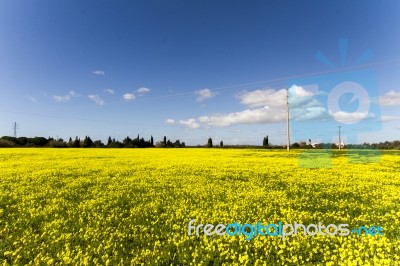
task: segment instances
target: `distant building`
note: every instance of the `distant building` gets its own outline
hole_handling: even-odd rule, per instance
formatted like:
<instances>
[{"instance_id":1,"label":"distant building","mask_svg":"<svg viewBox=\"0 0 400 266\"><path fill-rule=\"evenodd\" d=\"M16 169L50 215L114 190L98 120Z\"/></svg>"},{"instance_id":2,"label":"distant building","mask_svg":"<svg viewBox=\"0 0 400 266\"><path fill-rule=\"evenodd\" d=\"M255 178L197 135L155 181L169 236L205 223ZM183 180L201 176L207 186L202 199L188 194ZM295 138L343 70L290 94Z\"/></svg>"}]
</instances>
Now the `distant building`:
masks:
<instances>
[{"instance_id":1,"label":"distant building","mask_svg":"<svg viewBox=\"0 0 400 266\"><path fill-rule=\"evenodd\" d=\"M314 149L316 146L320 146L322 144L320 143L311 143L311 145Z\"/></svg>"}]
</instances>

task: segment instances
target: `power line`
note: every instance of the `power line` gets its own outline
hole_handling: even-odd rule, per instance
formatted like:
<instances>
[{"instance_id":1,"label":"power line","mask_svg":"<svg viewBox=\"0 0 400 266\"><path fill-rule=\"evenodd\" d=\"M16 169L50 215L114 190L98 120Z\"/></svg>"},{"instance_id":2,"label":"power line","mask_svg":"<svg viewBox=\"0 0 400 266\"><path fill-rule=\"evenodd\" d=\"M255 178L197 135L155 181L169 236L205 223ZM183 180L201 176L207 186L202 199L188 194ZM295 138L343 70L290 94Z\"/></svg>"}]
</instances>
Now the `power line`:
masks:
<instances>
[{"instance_id":1,"label":"power line","mask_svg":"<svg viewBox=\"0 0 400 266\"><path fill-rule=\"evenodd\" d=\"M15 111L0 109L0 112L10 113L26 115L33 116L44 117L56 119L76 120L92 122L105 123L117 124L121 124L139 126L155 126L168 127L172 127L172 125L145 123L136 123L119 121L109 120L91 119L87 118L83 118L64 116L52 115L36 113L27 112ZM17 123L17 129L19 129L19 125ZM15 123L13 123L13 129L14 131L14 127Z\"/></svg>"},{"instance_id":2,"label":"power line","mask_svg":"<svg viewBox=\"0 0 400 266\"><path fill-rule=\"evenodd\" d=\"M381 66L398 64L400 63L400 59L393 59L395 60L390 60L350 67L330 70L324 71L307 73L289 76L267 80L247 83L243 83L234 85L212 88L210 88L214 91L218 91L235 88L254 87L259 86L263 84L275 84L282 83L291 79L307 77L315 75L319 75L357 70L372 67L377 67ZM91 119L72 117L58 116L24 112L20 112L5 110L0 109L1 112L16 113L37 116L66 119L87 121L105 123L113 123L133 125L152 126L171 127L174 125L167 125L144 123L136 123L117 121L109 121L105 120ZM144 101L173 97L196 95L196 91L191 91L189 92L172 94L159 96L140 98ZM289 111L288 94L287 97L287 134L288 150L290 143L289 121L290 117ZM14 136L17 136L17 130L19 129L19 125L15 122L13 125ZM114 103L121 103L121 101L116 102L110 102L107 104Z\"/></svg>"},{"instance_id":3,"label":"power line","mask_svg":"<svg viewBox=\"0 0 400 266\"><path fill-rule=\"evenodd\" d=\"M319 71L294 75L278 78L261 81L258 81L246 83L241 83L237 84L213 88L209 88L215 91L221 91L227 89L239 88L244 87L252 87L261 85L266 84L280 84L288 80L309 77L319 75L323 75L351 71L363 69L373 67L377 67L381 66L390 65L400 64L400 59L396 59L394 60L390 60L367 64L357 66L353 66L323 71ZM183 97L188 96L195 95L197 91L189 91L191 92L178 93L159 96L141 98L142 101L146 101L154 99L158 99L183 96Z\"/></svg>"},{"instance_id":4,"label":"power line","mask_svg":"<svg viewBox=\"0 0 400 266\"><path fill-rule=\"evenodd\" d=\"M330 74L352 71L359 70L367 68L376 67L380 67L388 65L393 65L400 64L400 59L396 59L392 60L389 60L373 63L347 67L334 69L323 71L319 71L300 74L283 77L266 80L262 81L258 81L246 83L242 83L231 85L219 87L210 87L209 89L215 92L221 91L227 89L256 87L261 85L276 84L274 85L280 84L285 85L283 83L289 80L294 79L304 78L314 76ZM164 99L176 97L185 97L192 96L196 95L197 90L193 90L188 92L176 93L164 95L149 97L137 98L136 101L148 101ZM124 102L122 101L115 101L104 104L106 105Z\"/></svg>"}]
</instances>

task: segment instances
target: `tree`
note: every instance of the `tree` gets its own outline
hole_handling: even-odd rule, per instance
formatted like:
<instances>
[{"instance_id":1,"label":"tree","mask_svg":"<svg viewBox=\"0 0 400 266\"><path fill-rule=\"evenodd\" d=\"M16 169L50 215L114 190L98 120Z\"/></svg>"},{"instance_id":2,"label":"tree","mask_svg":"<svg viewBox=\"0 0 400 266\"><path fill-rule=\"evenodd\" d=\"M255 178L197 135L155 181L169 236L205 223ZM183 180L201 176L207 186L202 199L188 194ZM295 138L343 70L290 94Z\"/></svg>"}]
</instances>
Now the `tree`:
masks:
<instances>
[{"instance_id":1,"label":"tree","mask_svg":"<svg viewBox=\"0 0 400 266\"><path fill-rule=\"evenodd\" d=\"M107 142L107 146L110 146L112 142L112 140L110 136L109 137Z\"/></svg>"},{"instance_id":2,"label":"tree","mask_svg":"<svg viewBox=\"0 0 400 266\"><path fill-rule=\"evenodd\" d=\"M85 138L81 146L84 148L93 147L94 145L94 143L89 136L85 136Z\"/></svg>"},{"instance_id":3,"label":"tree","mask_svg":"<svg viewBox=\"0 0 400 266\"><path fill-rule=\"evenodd\" d=\"M28 138L28 142L29 142L34 146L44 146L48 143L48 139L47 139L43 137L36 137L32 138Z\"/></svg>"},{"instance_id":4,"label":"tree","mask_svg":"<svg viewBox=\"0 0 400 266\"><path fill-rule=\"evenodd\" d=\"M154 147L154 140L152 135L150 141L150 146L153 147Z\"/></svg>"},{"instance_id":5,"label":"tree","mask_svg":"<svg viewBox=\"0 0 400 266\"><path fill-rule=\"evenodd\" d=\"M94 141L94 147L103 147L104 145L101 140L98 140Z\"/></svg>"},{"instance_id":6,"label":"tree","mask_svg":"<svg viewBox=\"0 0 400 266\"><path fill-rule=\"evenodd\" d=\"M268 146L269 142L268 144L268 134L265 138L264 136L263 142L263 146Z\"/></svg>"},{"instance_id":7,"label":"tree","mask_svg":"<svg viewBox=\"0 0 400 266\"><path fill-rule=\"evenodd\" d=\"M78 148L76 147L80 147L80 140L76 135L76 137L73 143L73 147Z\"/></svg>"},{"instance_id":8,"label":"tree","mask_svg":"<svg viewBox=\"0 0 400 266\"><path fill-rule=\"evenodd\" d=\"M126 146L132 142L132 141L128 135L123 141L123 145Z\"/></svg>"},{"instance_id":9,"label":"tree","mask_svg":"<svg viewBox=\"0 0 400 266\"><path fill-rule=\"evenodd\" d=\"M174 144L172 145L176 148L180 148L181 146L180 140L176 140Z\"/></svg>"},{"instance_id":10,"label":"tree","mask_svg":"<svg viewBox=\"0 0 400 266\"><path fill-rule=\"evenodd\" d=\"M167 139L165 135L163 139L164 146L167 146Z\"/></svg>"},{"instance_id":11,"label":"tree","mask_svg":"<svg viewBox=\"0 0 400 266\"><path fill-rule=\"evenodd\" d=\"M11 141L1 138L0 139L0 147L14 147L15 145L15 143Z\"/></svg>"},{"instance_id":12,"label":"tree","mask_svg":"<svg viewBox=\"0 0 400 266\"><path fill-rule=\"evenodd\" d=\"M16 144L23 146L26 146L28 143L28 138L26 137L18 137L16 141Z\"/></svg>"},{"instance_id":13,"label":"tree","mask_svg":"<svg viewBox=\"0 0 400 266\"><path fill-rule=\"evenodd\" d=\"M220 143L220 147L223 147L223 141L221 139Z\"/></svg>"},{"instance_id":14,"label":"tree","mask_svg":"<svg viewBox=\"0 0 400 266\"><path fill-rule=\"evenodd\" d=\"M67 145L69 147L73 147L74 145L74 143L71 137L70 137L68 142Z\"/></svg>"},{"instance_id":15,"label":"tree","mask_svg":"<svg viewBox=\"0 0 400 266\"><path fill-rule=\"evenodd\" d=\"M207 146L208 148L212 148L213 147L212 138L209 138L208 141Z\"/></svg>"},{"instance_id":16,"label":"tree","mask_svg":"<svg viewBox=\"0 0 400 266\"><path fill-rule=\"evenodd\" d=\"M94 143L92 139L88 136L87 137L87 143L88 147L93 147L94 145Z\"/></svg>"},{"instance_id":17,"label":"tree","mask_svg":"<svg viewBox=\"0 0 400 266\"><path fill-rule=\"evenodd\" d=\"M122 148L123 146L123 145L120 141L116 141L113 137L113 140L109 146L107 147L112 148Z\"/></svg>"},{"instance_id":18,"label":"tree","mask_svg":"<svg viewBox=\"0 0 400 266\"><path fill-rule=\"evenodd\" d=\"M47 145L50 147L57 148L63 148L67 147L66 143L62 141L54 140L50 140Z\"/></svg>"},{"instance_id":19,"label":"tree","mask_svg":"<svg viewBox=\"0 0 400 266\"><path fill-rule=\"evenodd\" d=\"M139 143L138 147L142 148L146 146L145 143L145 141L143 137L139 140Z\"/></svg>"},{"instance_id":20,"label":"tree","mask_svg":"<svg viewBox=\"0 0 400 266\"><path fill-rule=\"evenodd\" d=\"M12 142L15 144L16 144L17 140L18 139L14 137L4 136L3 135L2 139L7 141Z\"/></svg>"},{"instance_id":21,"label":"tree","mask_svg":"<svg viewBox=\"0 0 400 266\"><path fill-rule=\"evenodd\" d=\"M291 146L291 148L300 148L300 144L296 142L297 143L293 143Z\"/></svg>"}]
</instances>

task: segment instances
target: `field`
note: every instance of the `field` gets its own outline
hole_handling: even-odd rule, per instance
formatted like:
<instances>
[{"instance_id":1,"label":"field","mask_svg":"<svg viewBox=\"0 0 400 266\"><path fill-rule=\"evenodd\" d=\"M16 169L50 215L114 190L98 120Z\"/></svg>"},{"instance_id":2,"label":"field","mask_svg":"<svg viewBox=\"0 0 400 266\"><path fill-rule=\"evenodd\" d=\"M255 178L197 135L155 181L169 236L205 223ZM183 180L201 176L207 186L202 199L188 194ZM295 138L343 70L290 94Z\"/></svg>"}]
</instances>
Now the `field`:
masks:
<instances>
[{"instance_id":1,"label":"field","mask_svg":"<svg viewBox=\"0 0 400 266\"><path fill-rule=\"evenodd\" d=\"M392 151L383 152L380 162L365 164L352 164L347 161L346 153L333 153L332 168L302 168L298 166L299 151L287 151L224 149L0 149L0 262L4 265L82 264L129 265L145 264L156 265L359 265L400 265L400 152ZM318 235L314 236L300 234L285 237L256 235L248 241L245 235L188 235L188 222L196 218L195 224L228 224L236 222L243 224L269 223L336 224L349 224L349 229L376 226L383 228L383 235L351 234L347 236Z\"/></svg>"}]
</instances>

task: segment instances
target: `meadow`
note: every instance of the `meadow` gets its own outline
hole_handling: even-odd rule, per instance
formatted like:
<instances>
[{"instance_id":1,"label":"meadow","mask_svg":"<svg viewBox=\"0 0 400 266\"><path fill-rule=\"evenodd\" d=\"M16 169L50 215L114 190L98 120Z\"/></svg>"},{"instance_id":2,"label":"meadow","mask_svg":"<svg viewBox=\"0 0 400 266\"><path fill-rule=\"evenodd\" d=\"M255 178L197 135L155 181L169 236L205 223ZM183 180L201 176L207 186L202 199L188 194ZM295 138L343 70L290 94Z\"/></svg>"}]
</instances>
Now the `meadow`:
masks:
<instances>
[{"instance_id":1,"label":"meadow","mask_svg":"<svg viewBox=\"0 0 400 266\"><path fill-rule=\"evenodd\" d=\"M400 151L385 151L378 162L363 164L350 163L346 152L332 154L332 168L309 168L299 167L300 150L290 152L273 150L238 149L37 149L0 149L0 264L5 265L172 265L400 265ZM281 237L258 235L247 241L245 236L188 235L188 222L196 218L196 224L264 223L298 223L349 224L349 229L362 226L379 226L383 228L383 235L351 234L347 236L325 235L305 236L301 234L289 236L283 241Z\"/></svg>"}]
</instances>

